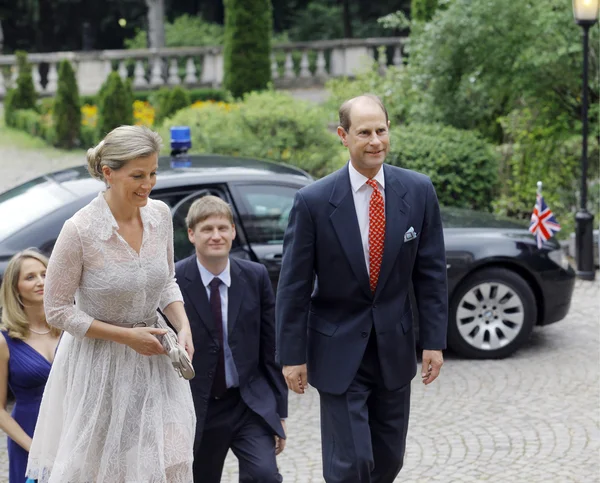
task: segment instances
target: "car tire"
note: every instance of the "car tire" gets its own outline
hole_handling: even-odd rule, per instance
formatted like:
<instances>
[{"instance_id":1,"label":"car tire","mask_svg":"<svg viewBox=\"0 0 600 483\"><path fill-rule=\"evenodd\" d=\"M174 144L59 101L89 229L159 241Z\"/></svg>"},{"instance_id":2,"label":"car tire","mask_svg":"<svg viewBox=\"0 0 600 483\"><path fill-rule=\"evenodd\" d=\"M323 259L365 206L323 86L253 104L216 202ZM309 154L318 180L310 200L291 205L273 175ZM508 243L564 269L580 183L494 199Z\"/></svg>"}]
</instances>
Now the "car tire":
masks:
<instances>
[{"instance_id":1,"label":"car tire","mask_svg":"<svg viewBox=\"0 0 600 483\"><path fill-rule=\"evenodd\" d=\"M525 280L515 272L508 269L494 267L479 270L466 278L455 290L450 305L448 335L448 343L451 349L463 356L475 359L495 359L507 357L513 353L529 338L537 318L537 307L535 297L531 288Z\"/></svg>"}]
</instances>

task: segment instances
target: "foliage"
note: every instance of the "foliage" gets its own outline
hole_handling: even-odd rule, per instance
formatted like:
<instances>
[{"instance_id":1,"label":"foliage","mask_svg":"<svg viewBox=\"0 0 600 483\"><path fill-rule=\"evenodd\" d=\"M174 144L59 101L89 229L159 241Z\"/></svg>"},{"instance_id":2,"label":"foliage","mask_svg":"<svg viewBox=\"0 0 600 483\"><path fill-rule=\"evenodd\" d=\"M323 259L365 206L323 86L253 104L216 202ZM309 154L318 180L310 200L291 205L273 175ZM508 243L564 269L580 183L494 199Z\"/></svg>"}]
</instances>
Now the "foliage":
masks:
<instances>
[{"instance_id":1,"label":"foliage","mask_svg":"<svg viewBox=\"0 0 600 483\"><path fill-rule=\"evenodd\" d=\"M201 15L195 16L184 14L165 24L165 33L166 47L194 47L220 45L223 43L223 26L218 24L205 21ZM143 49L147 48L147 30L138 29L132 39L125 39L125 47L129 49Z\"/></svg>"},{"instance_id":2,"label":"foliage","mask_svg":"<svg viewBox=\"0 0 600 483\"><path fill-rule=\"evenodd\" d=\"M497 184L498 156L493 147L476 133L439 125L412 124L392 129L390 133L391 141L391 151L388 157L388 162L394 165L424 173L430 177L436 189L440 203L445 205L490 211Z\"/></svg>"},{"instance_id":3,"label":"foliage","mask_svg":"<svg viewBox=\"0 0 600 483\"><path fill-rule=\"evenodd\" d=\"M411 18L416 21L427 22L431 20L438 7L439 0L411 0Z\"/></svg>"},{"instance_id":4,"label":"foliage","mask_svg":"<svg viewBox=\"0 0 600 483\"><path fill-rule=\"evenodd\" d=\"M16 92L15 89L11 89L7 91L4 100L4 121L7 126L14 127L15 120L14 117L16 110L14 107L14 100Z\"/></svg>"},{"instance_id":5,"label":"foliage","mask_svg":"<svg viewBox=\"0 0 600 483\"><path fill-rule=\"evenodd\" d=\"M167 90L167 94L162 97L160 106L158 109L157 118L157 122L162 122L165 118L170 117L178 111L191 105L190 96L184 88L179 86Z\"/></svg>"},{"instance_id":6,"label":"foliage","mask_svg":"<svg viewBox=\"0 0 600 483\"><path fill-rule=\"evenodd\" d=\"M581 136L577 134L571 134L565 126L569 123L565 116L544 124L537 118L538 114L526 108L514 111L500 120L506 135L500 172L500 195L494 204L496 212L525 219L530 217L535 199L537 181L543 181L543 195L563 228L558 237L566 237L573 229L573 214L578 206L580 181ZM598 179L598 163L592 161L600 158L599 144L597 136L592 136L589 141L589 150L588 157L591 161L589 174L592 179ZM590 200L588 209L597 216L599 209L597 197L590 190Z\"/></svg>"},{"instance_id":7,"label":"foliage","mask_svg":"<svg viewBox=\"0 0 600 483\"><path fill-rule=\"evenodd\" d=\"M371 93L380 97L386 107L392 126L410 121L411 117L411 111L415 96L411 88L410 78L406 75L406 71L393 66L388 68L384 75L380 75L377 64L373 64L372 68L359 74L353 79L339 77L330 80L325 84L329 94L327 102L328 111L335 114L343 102L348 99L366 93ZM331 122L337 122L337 118L331 118Z\"/></svg>"},{"instance_id":8,"label":"foliage","mask_svg":"<svg viewBox=\"0 0 600 483\"><path fill-rule=\"evenodd\" d=\"M223 85L235 97L240 97L244 94L251 91L265 89L271 80L271 62L270 58L271 50L272 15L271 0L224 0L225 12L225 31L223 55L224 59L224 78Z\"/></svg>"},{"instance_id":9,"label":"foliage","mask_svg":"<svg viewBox=\"0 0 600 483\"><path fill-rule=\"evenodd\" d=\"M53 112L53 123L56 134L56 144L58 146L70 149L79 141L81 121L81 114L78 87L73 68L68 60L63 60L60 64L58 74L58 87Z\"/></svg>"},{"instance_id":10,"label":"foliage","mask_svg":"<svg viewBox=\"0 0 600 483\"><path fill-rule=\"evenodd\" d=\"M529 3L525 9L522 3L502 0L453 0L426 25L415 25L411 36L410 57L411 76L415 85L415 91L422 93L420 111L422 120L438 121L465 129L478 129L495 142L502 142L502 131L497 119L526 104L550 120L567 113L573 127L580 117L580 100L582 63L581 30L573 21L570 4L561 0ZM598 30L591 29L590 79L591 103L598 103Z\"/></svg>"},{"instance_id":11,"label":"foliage","mask_svg":"<svg viewBox=\"0 0 600 483\"><path fill-rule=\"evenodd\" d=\"M344 37L344 32L342 20L342 8L338 5L330 5L320 2L310 2L306 8L298 12L294 17L294 25L290 30L290 37L296 41L322 40L339 39Z\"/></svg>"},{"instance_id":12,"label":"foliage","mask_svg":"<svg viewBox=\"0 0 600 483\"><path fill-rule=\"evenodd\" d=\"M187 89L191 102L212 100L217 101L226 101L230 99L226 91L222 89L212 88L196 88L194 89ZM149 102L154 105L157 100L157 94L161 90L133 90L133 101ZM80 97L82 105L88 104L93 105L97 104L98 102L99 95L85 95ZM53 102L53 98L47 98L42 101ZM168 88L162 88L166 92Z\"/></svg>"},{"instance_id":13,"label":"foliage","mask_svg":"<svg viewBox=\"0 0 600 483\"><path fill-rule=\"evenodd\" d=\"M113 129L119 126L133 123L133 114L131 100L127 87L125 86L117 72L112 72L108 77L101 89L101 93L99 97L98 116L98 133L99 137L103 137Z\"/></svg>"},{"instance_id":14,"label":"foliage","mask_svg":"<svg viewBox=\"0 0 600 483\"><path fill-rule=\"evenodd\" d=\"M170 126L187 125L191 127L193 145L191 152L202 153L209 153L269 159L295 165L317 177L324 176L345 162L345 153L336 136L328 131L326 120L321 107L295 99L285 93L270 91L249 93L243 101L232 105L220 103L204 103L181 111L171 118L167 119L159 131L167 140Z\"/></svg>"},{"instance_id":15,"label":"foliage","mask_svg":"<svg viewBox=\"0 0 600 483\"><path fill-rule=\"evenodd\" d=\"M377 19L378 24L380 24L384 29L391 30L402 30L410 28L410 21L404 12L398 9L398 11L391 13Z\"/></svg>"},{"instance_id":16,"label":"foliage","mask_svg":"<svg viewBox=\"0 0 600 483\"><path fill-rule=\"evenodd\" d=\"M36 109L37 94L34 87L31 69L33 69L27 60L27 52L20 51L16 53L17 60L18 74L14 96L11 100L11 109Z\"/></svg>"},{"instance_id":17,"label":"foliage","mask_svg":"<svg viewBox=\"0 0 600 483\"><path fill-rule=\"evenodd\" d=\"M50 144L54 144L56 140L56 133L53 126L41 115L36 110L30 109L21 109L15 111L13 115L14 122L12 126L17 129L26 132L32 136L39 137L43 139Z\"/></svg>"}]
</instances>

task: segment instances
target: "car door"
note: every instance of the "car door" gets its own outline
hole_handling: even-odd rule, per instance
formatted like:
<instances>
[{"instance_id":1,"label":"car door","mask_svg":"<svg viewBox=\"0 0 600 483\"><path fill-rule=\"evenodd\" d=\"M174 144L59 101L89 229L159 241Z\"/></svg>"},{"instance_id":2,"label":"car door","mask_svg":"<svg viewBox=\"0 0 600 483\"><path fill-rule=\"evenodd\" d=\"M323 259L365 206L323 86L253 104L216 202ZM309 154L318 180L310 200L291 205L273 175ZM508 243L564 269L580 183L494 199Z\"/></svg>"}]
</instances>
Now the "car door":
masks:
<instances>
[{"instance_id":1,"label":"car door","mask_svg":"<svg viewBox=\"0 0 600 483\"><path fill-rule=\"evenodd\" d=\"M266 266L274 289L276 289L281 267L284 234L288 223L289 213L293 205L294 197L300 186L289 184L276 184L272 183L236 183L231 185L231 191L239 210L239 215L246 234L250 248L260 263Z\"/></svg>"}]
</instances>

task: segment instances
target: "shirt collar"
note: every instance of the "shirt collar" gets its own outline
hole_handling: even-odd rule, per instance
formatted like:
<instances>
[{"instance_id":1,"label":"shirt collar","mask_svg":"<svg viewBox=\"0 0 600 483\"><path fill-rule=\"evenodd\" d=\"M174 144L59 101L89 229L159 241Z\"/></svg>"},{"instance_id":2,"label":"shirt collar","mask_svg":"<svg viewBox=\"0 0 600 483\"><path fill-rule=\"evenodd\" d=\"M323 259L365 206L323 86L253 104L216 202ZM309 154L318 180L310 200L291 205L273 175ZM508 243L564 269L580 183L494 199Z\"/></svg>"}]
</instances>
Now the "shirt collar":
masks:
<instances>
[{"instance_id":1,"label":"shirt collar","mask_svg":"<svg viewBox=\"0 0 600 483\"><path fill-rule=\"evenodd\" d=\"M93 225L96 229L98 238L104 240L108 240L112 235L118 231L119 227L117 222L104 196L104 192L100 192L97 198L92 202L96 207L99 212L99 219ZM156 212L154 207L150 206L150 198L147 205L140 208L140 213L144 230L145 232L150 225L155 228L159 225L160 219Z\"/></svg>"},{"instance_id":2,"label":"shirt collar","mask_svg":"<svg viewBox=\"0 0 600 483\"><path fill-rule=\"evenodd\" d=\"M196 258L197 264L201 277L204 286L208 287L211 282L215 277L220 279L228 288L231 284L230 261L228 260L226 268L222 272L216 276L209 271L202 265L197 257Z\"/></svg>"},{"instance_id":3,"label":"shirt collar","mask_svg":"<svg viewBox=\"0 0 600 483\"><path fill-rule=\"evenodd\" d=\"M365 176L358 172L351 162L348 163L349 169L349 175L352 189L355 193L361 188L365 185L369 178L365 177ZM383 165L373 179L377 182L381 189L385 190L385 183Z\"/></svg>"}]
</instances>

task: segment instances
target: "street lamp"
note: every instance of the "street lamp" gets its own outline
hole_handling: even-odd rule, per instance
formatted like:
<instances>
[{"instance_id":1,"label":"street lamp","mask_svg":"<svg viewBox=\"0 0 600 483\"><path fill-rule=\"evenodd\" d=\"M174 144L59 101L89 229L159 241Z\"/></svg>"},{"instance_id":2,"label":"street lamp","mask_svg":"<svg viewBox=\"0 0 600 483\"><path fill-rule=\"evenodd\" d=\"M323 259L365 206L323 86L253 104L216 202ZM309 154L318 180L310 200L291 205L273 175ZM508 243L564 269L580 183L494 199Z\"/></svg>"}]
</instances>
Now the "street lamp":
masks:
<instances>
[{"instance_id":1,"label":"street lamp","mask_svg":"<svg viewBox=\"0 0 600 483\"><path fill-rule=\"evenodd\" d=\"M587 209L587 174L588 164L587 153L588 121L588 76L589 28L597 22L598 14L599 0L572 0L575 22L583 28L583 85L582 108L583 133L582 154L581 162L582 166L581 177L581 197L580 208L576 215L576 252L577 276L584 280L594 280L595 276L593 245L593 215Z\"/></svg>"}]
</instances>

